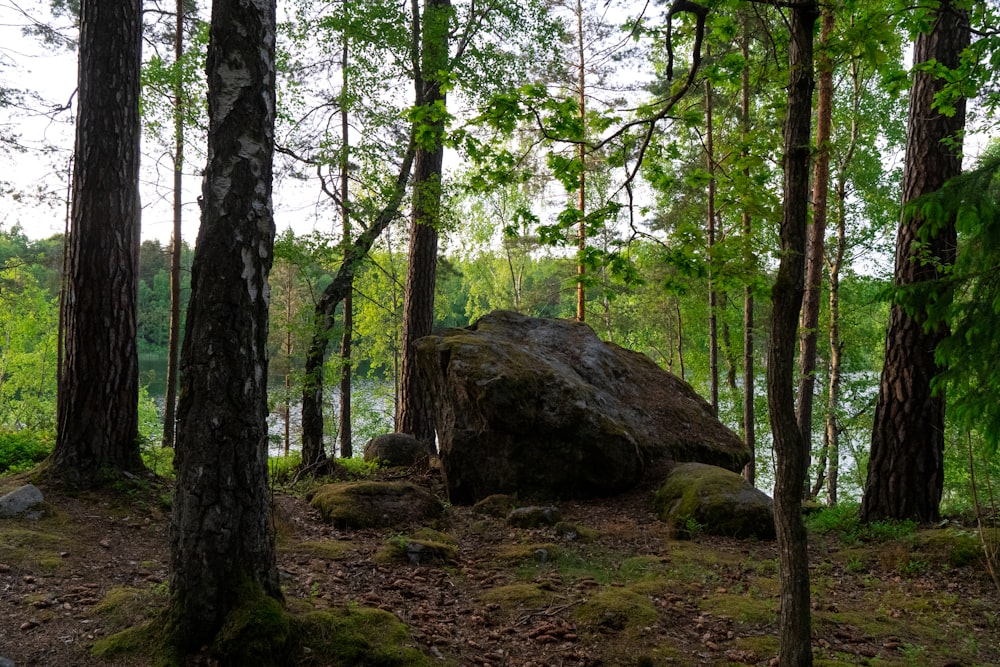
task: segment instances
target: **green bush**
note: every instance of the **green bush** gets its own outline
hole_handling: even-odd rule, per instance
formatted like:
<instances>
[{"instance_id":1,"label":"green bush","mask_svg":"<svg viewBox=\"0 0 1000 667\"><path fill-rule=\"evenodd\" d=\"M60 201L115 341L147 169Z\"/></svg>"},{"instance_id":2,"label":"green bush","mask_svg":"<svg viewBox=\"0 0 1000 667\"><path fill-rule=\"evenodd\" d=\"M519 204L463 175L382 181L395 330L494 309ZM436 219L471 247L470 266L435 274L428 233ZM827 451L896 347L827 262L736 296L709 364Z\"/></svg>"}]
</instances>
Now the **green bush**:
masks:
<instances>
[{"instance_id":1,"label":"green bush","mask_svg":"<svg viewBox=\"0 0 1000 667\"><path fill-rule=\"evenodd\" d=\"M20 430L0 430L0 473L15 472L30 468L46 458L52 451L54 445L53 434L46 431L37 431L26 429Z\"/></svg>"}]
</instances>

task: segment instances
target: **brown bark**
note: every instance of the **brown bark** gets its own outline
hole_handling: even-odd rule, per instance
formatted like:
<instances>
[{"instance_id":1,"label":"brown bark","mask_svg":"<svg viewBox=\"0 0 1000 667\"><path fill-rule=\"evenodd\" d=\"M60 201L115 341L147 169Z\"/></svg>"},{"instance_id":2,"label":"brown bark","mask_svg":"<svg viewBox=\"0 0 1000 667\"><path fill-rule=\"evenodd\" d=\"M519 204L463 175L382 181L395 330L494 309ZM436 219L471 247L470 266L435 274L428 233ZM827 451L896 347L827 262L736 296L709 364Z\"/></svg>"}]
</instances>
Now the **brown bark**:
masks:
<instances>
[{"instance_id":1,"label":"brown bark","mask_svg":"<svg viewBox=\"0 0 1000 667\"><path fill-rule=\"evenodd\" d=\"M410 434L425 444L430 454L436 451L433 413L429 395L422 388L416 366L414 341L431 333L433 325L438 243L437 225L440 219L444 123L442 118L428 120L424 138L418 144L415 158L409 256L404 302L399 414L397 420L397 431ZM448 48L448 22L451 12L450 0L425 0L420 44L421 74L415 77L418 103L427 107L446 104L446 97L439 74L447 68Z\"/></svg>"},{"instance_id":2,"label":"brown bark","mask_svg":"<svg viewBox=\"0 0 1000 667\"><path fill-rule=\"evenodd\" d=\"M833 63L828 52L829 42L834 26L834 11L828 3L823 5L819 42L820 46L817 60L818 84L816 110L816 155L814 164L812 205L813 215L812 223L808 228L805 285L801 316L799 347L799 382L798 386L797 421L807 448L804 464L807 478L810 460L818 335L824 256L829 180L830 149L833 103Z\"/></svg>"},{"instance_id":3,"label":"brown bark","mask_svg":"<svg viewBox=\"0 0 1000 667\"><path fill-rule=\"evenodd\" d=\"M181 327L181 282L180 277L182 246L182 199L184 148L184 90L182 77L179 72L174 87L174 128L175 136L173 188L173 226L170 257L170 312L167 357L166 386L164 400L164 421L162 447L173 447L175 439L176 397ZM177 0L174 39L174 49L175 63L179 64L183 55L183 36L184 0Z\"/></svg>"},{"instance_id":4,"label":"brown bark","mask_svg":"<svg viewBox=\"0 0 1000 667\"><path fill-rule=\"evenodd\" d=\"M931 380L940 371L934 359L935 347L948 332L944 325L925 330L926 311L919 307L909 312L897 303L891 307L884 362L874 420L871 454L861 511L864 521L892 518L932 522L938 520L943 480L944 419L945 397L932 393ZM941 277L937 265L948 266L954 261L956 238L954 221L926 221L918 212L911 215L905 206L926 193L932 193L961 171L961 135L965 119L965 100L959 100L953 116L944 116L934 106L935 96L944 84L928 72L915 72L911 89L903 183L903 216L898 230L894 284L903 290ZM936 61L951 69L959 65L959 54L970 42L969 14L948 0L939 6L931 32L918 35L914 47L914 64ZM924 228L928 224L940 225L935 233L928 234Z\"/></svg>"},{"instance_id":5,"label":"brown bark","mask_svg":"<svg viewBox=\"0 0 1000 667\"><path fill-rule=\"evenodd\" d=\"M781 260L772 293L771 333L768 348L767 392L776 461L774 500L775 523L779 550L780 605L779 614L780 665L784 667L807 667L812 664L807 540L801 509L807 448L795 416L793 388L796 335L804 287L804 254L808 215L810 132L813 88L813 29L818 13L817 2L803 2L792 6L790 24L788 99L784 132L784 206L780 230Z\"/></svg>"},{"instance_id":6,"label":"brown bark","mask_svg":"<svg viewBox=\"0 0 1000 667\"><path fill-rule=\"evenodd\" d=\"M136 314L140 209L138 185L140 124L139 115L139 82L141 41L141 2L137 0L83 0L80 9L80 47L77 119L71 229L65 299L64 361L58 389L58 433L50 470L55 477L73 484L93 485L122 471L143 470L138 447L138 359L136 343Z\"/></svg>"},{"instance_id":7,"label":"brown bark","mask_svg":"<svg viewBox=\"0 0 1000 667\"><path fill-rule=\"evenodd\" d=\"M187 653L210 644L229 613L249 598L264 594L281 600L271 519L267 475L268 276L273 259L274 224L271 203L271 191L275 104L275 6L268 0L217 0L213 3L207 67L209 90L209 156L202 187L203 215L192 270L192 288L181 360L181 381L175 461L176 479L170 537L171 577L170 635L180 652Z\"/></svg>"}]
</instances>

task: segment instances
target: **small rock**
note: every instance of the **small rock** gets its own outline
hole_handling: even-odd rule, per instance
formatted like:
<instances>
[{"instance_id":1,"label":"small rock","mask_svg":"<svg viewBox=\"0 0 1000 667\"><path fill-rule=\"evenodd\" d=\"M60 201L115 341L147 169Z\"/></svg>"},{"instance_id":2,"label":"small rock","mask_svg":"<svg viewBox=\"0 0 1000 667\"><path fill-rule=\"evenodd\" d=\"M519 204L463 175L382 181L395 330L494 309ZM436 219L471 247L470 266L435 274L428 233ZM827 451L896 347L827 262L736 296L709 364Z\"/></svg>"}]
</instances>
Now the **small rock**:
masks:
<instances>
[{"instance_id":1,"label":"small rock","mask_svg":"<svg viewBox=\"0 0 1000 667\"><path fill-rule=\"evenodd\" d=\"M110 549L111 545L108 539L103 539L98 543L101 547L106 549Z\"/></svg>"},{"instance_id":2,"label":"small rock","mask_svg":"<svg viewBox=\"0 0 1000 667\"><path fill-rule=\"evenodd\" d=\"M39 626L41 624L36 620L32 619L27 621L26 621L19 626L20 631L27 631Z\"/></svg>"},{"instance_id":3,"label":"small rock","mask_svg":"<svg viewBox=\"0 0 1000 667\"><path fill-rule=\"evenodd\" d=\"M16 667L15 663L9 659L4 657L0 657L0 667Z\"/></svg>"},{"instance_id":4,"label":"small rock","mask_svg":"<svg viewBox=\"0 0 1000 667\"><path fill-rule=\"evenodd\" d=\"M1 497L0 498L0 518L13 517L24 513L34 508L45 500L41 491L35 486L31 484L27 484Z\"/></svg>"}]
</instances>

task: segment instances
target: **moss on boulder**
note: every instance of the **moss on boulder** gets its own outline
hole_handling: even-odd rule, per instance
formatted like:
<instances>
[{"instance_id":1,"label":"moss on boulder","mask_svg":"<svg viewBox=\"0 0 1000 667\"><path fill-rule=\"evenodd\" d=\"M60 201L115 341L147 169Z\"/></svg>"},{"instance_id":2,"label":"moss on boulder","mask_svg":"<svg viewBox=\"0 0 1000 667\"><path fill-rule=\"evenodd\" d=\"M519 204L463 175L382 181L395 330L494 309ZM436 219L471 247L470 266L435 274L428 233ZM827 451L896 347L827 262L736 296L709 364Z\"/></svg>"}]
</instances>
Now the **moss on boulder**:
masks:
<instances>
[{"instance_id":1,"label":"moss on boulder","mask_svg":"<svg viewBox=\"0 0 1000 667\"><path fill-rule=\"evenodd\" d=\"M330 484L319 488L311 500L312 506L319 510L326 521L341 529L371 528L403 525L438 517L442 512L443 506L428 490L408 482L385 482L363 481L358 482Z\"/></svg>"},{"instance_id":2,"label":"moss on boulder","mask_svg":"<svg viewBox=\"0 0 1000 667\"><path fill-rule=\"evenodd\" d=\"M654 507L658 516L676 530L678 535L688 537L700 531L710 534L744 538L774 539L773 502L767 495L750 485L738 474L718 467L697 463L687 463L676 466L655 494Z\"/></svg>"}]
</instances>

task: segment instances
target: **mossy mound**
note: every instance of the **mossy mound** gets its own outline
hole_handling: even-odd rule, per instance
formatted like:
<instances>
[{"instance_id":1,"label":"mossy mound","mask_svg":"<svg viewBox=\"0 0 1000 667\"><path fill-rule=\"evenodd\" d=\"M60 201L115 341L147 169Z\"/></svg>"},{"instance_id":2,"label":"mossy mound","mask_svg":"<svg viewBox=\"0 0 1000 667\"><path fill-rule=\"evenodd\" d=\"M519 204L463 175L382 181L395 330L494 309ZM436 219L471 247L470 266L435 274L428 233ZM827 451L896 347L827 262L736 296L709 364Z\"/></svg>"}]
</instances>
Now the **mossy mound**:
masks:
<instances>
[{"instance_id":1,"label":"mossy mound","mask_svg":"<svg viewBox=\"0 0 1000 667\"><path fill-rule=\"evenodd\" d=\"M323 667L428 667L434 662L416 648L405 625L390 613L378 609L349 607L298 614L289 612L274 598L262 595L254 597L232 611L203 658L222 667L242 667L249 664L258 667L286 667L308 665ZM162 619L155 619L99 640L92 649L94 655L103 659L122 657L141 658L143 664L163 667L189 664L169 648Z\"/></svg>"},{"instance_id":2,"label":"mossy mound","mask_svg":"<svg viewBox=\"0 0 1000 667\"><path fill-rule=\"evenodd\" d=\"M442 513L443 506L428 490L408 482L386 482L363 481L357 482L331 484L318 488L311 501L312 506L319 510L325 520L340 529L374 528L404 525L436 518Z\"/></svg>"},{"instance_id":3,"label":"mossy mound","mask_svg":"<svg viewBox=\"0 0 1000 667\"><path fill-rule=\"evenodd\" d=\"M738 474L718 467L697 463L685 463L675 467L655 495L654 507L660 519L669 524L680 537L691 537L699 532L741 538L754 537L764 539L774 539L773 503L767 495L751 486Z\"/></svg>"},{"instance_id":4,"label":"mossy mound","mask_svg":"<svg viewBox=\"0 0 1000 667\"><path fill-rule=\"evenodd\" d=\"M620 632L654 624L658 618L658 613L649 598L627 588L611 587L601 591L574 610L574 619L582 626L592 631L603 632Z\"/></svg>"},{"instance_id":5,"label":"mossy mound","mask_svg":"<svg viewBox=\"0 0 1000 667\"><path fill-rule=\"evenodd\" d=\"M415 532L413 536L396 536L387 540L386 547L376 558L384 562L394 561L419 565L441 565L457 563L458 559L457 541L451 536L426 528L422 528Z\"/></svg>"}]
</instances>

